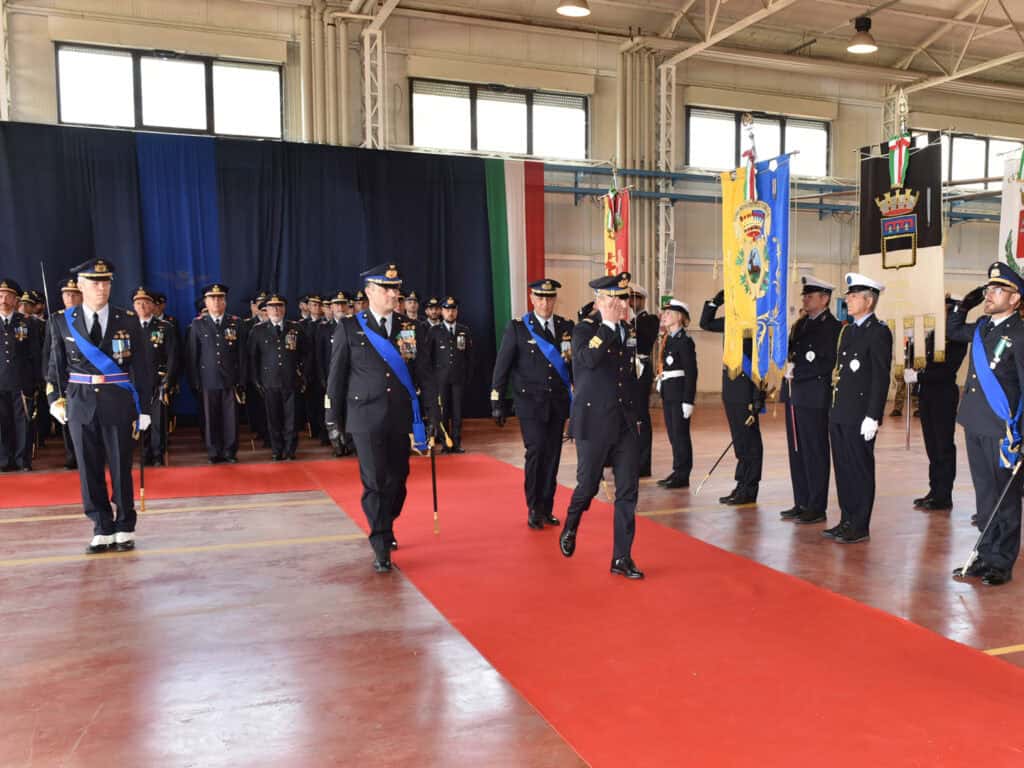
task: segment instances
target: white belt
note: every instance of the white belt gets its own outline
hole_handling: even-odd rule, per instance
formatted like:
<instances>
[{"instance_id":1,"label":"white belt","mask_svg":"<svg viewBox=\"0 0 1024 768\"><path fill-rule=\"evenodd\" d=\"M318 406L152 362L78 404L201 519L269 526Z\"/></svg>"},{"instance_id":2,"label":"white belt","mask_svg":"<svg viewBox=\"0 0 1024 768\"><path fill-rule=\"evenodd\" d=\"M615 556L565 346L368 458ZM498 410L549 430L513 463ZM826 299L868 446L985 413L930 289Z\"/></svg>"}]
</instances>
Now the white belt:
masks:
<instances>
[{"instance_id":1,"label":"white belt","mask_svg":"<svg viewBox=\"0 0 1024 768\"><path fill-rule=\"evenodd\" d=\"M666 380L677 378L685 376L685 370L671 370L669 371L663 371L660 375L656 383L656 389L660 394L662 382Z\"/></svg>"}]
</instances>

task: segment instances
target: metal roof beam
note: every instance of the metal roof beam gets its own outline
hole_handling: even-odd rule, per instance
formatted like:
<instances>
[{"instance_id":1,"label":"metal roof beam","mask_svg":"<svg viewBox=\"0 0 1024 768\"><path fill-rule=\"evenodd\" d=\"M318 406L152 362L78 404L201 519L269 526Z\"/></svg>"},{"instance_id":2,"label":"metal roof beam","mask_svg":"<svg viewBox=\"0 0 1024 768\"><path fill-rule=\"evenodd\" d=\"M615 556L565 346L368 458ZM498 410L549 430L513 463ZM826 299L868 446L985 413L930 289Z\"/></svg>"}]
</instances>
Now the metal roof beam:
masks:
<instances>
[{"instance_id":1,"label":"metal roof beam","mask_svg":"<svg viewBox=\"0 0 1024 768\"><path fill-rule=\"evenodd\" d=\"M961 79L984 71L1009 64L1024 58L1024 51L1018 51L998 58L983 62L947 75L938 76L910 84L904 88L904 93L909 94L937 86L943 85L955 80Z\"/></svg>"},{"instance_id":2,"label":"metal roof beam","mask_svg":"<svg viewBox=\"0 0 1024 768\"><path fill-rule=\"evenodd\" d=\"M691 45L673 56L664 63L665 66L674 66L683 61L694 56L739 32L756 24L760 21L794 4L798 0L775 0L767 6L739 20L717 33L711 34L703 41Z\"/></svg>"},{"instance_id":3,"label":"metal roof beam","mask_svg":"<svg viewBox=\"0 0 1024 768\"><path fill-rule=\"evenodd\" d=\"M923 40L905 57L894 66L899 69L907 69L911 64L918 54L922 53L955 26L956 21L964 19L979 6L987 4L987 0L974 0L962 9L953 19L945 21L941 26L930 34Z\"/></svg>"},{"instance_id":4,"label":"metal roof beam","mask_svg":"<svg viewBox=\"0 0 1024 768\"><path fill-rule=\"evenodd\" d=\"M387 0L375 15L373 20L366 31L374 32L380 30L398 5L400 0Z\"/></svg>"}]
</instances>

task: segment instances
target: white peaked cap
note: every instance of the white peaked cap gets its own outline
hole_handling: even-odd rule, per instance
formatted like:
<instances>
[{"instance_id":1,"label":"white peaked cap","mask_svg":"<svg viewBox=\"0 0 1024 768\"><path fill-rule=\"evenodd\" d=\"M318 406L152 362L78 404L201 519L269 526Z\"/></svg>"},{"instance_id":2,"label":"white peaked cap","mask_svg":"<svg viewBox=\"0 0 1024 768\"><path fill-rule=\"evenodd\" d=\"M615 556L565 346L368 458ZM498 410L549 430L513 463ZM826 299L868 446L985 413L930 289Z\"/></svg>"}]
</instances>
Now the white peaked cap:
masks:
<instances>
[{"instance_id":1,"label":"white peaked cap","mask_svg":"<svg viewBox=\"0 0 1024 768\"><path fill-rule=\"evenodd\" d=\"M867 276L860 273L851 272L846 274L845 281L847 288L847 292L857 289L870 289L880 293L885 290L885 285Z\"/></svg>"}]
</instances>

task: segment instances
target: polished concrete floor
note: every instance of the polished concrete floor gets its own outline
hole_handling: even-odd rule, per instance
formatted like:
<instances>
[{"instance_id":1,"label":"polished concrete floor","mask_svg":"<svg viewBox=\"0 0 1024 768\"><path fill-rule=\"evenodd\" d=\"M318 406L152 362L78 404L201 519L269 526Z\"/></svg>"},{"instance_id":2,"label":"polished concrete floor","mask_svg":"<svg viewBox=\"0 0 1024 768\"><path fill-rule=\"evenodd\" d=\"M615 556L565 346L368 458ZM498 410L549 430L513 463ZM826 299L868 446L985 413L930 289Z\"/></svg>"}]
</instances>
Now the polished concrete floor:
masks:
<instances>
[{"instance_id":1,"label":"polished concrete floor","mask_svg":"<svg viewBox=\"0 0 1024 768\"><path fill-rule=\"evenodd\" d=\"M371 571L364 537L321 492L150 501L140 527L140 547L125 569L79 555L90 529L77 507L3 508L3 488L18 482L18 475L0 476L0 719L0 766L505 766L572 766L584 764L568 745L399 572L382 580ZM731 454L697 496L695 488L729 440L720 405L711 400L699 404L693 421L696 458L692 489L667 491L653 482L668 472L671 455L656 413L654 477L642 483L639 511L665 525L999 656L1006 663L1024 665L1024 582L993 588L953 581L949 574L970 550L976 533L968 524L974 499L962 454L952 513L915 512L909 500L926 492L926 464L916 422L908 453L901 424L886 420L877 443L878 495L869 543L841 547L819 536L822 525L799 526L779 520L778 511L791 505L782 410L764 416L766 459L759 503L740 508L721 507L716 499L733 488ZM467 425L465 447L521 466L522 448L514 420L503 429L483 420ZM52 473L54 483L74 483L53 441L37 455L36 470ZM171 461L174 465L204 462L196 435L185 430L175 438ZM566 442L559 481L573 485L575 448ZM329 451L305 438L299 458L324 458ZM270 452L247 442L241 461L266 461ZM643 538L633 548L643 566Z\"/></svg>"}]
</instances>

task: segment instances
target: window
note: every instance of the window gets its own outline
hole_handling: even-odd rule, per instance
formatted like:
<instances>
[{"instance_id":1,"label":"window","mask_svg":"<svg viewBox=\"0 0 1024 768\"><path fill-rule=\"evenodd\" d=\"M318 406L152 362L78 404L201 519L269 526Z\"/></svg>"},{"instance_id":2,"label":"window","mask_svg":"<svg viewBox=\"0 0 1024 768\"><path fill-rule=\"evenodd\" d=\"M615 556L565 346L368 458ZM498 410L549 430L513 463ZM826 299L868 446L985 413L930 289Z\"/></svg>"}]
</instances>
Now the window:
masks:
<instances>
[{"instance_id":1,"label":"window","mask_svg":"<svg viewBox=\"0 0 1024 768\"><path fill-rule=\"evenodd\" d=\"M961 189L1001 189L1002 181L959 183L975 179L1001 177L1005 174L1007 161L1011 162L1015 172L1019 162L1021 153L1024 149L1024 142L1019 141L967 135L941 133L943 176L944 183L954 183ZM927 134L915 132L916 147L927 144Z\"/></svg>"},{"instance_id":2,"label":"window","mask_svg":"<svg viewBox=\"0 0 1024 768\"><path fill-rule=\"evenodd\" d=\"M411 79L411 137L414 146L461 151L474 150L549 157L560 159L583 159L587 158L588 108L586 97L580 96L420 79Z\"/></svg>"},{"instance_id":3,"label":"window","mask_svg":"<svg viewBox=\"0 0 1024 768\"><path fill-rule=\"evenodd\" d=\"M57 73L59 120L64 123L272 138L282 138L282 115L281 71L279 66L233 62L178 54L57 44Z\"/></svg>"},{"instance_id":4,"label":"window","mask_svg":"<svg viewBox=\"0 0 1024 768\"><path fill-rule=\"evenodd\" d=\"M828 122L789 118L784 116L753 113L754 125L753 129L758 158L762 160L772 158L787 152L799 151L790 160L792 174L821 177L829 174L830 126ZM750 147L749 130L741 125L742 112L687 107L686 165L713 170L731 170L742 165L742 156Z\"/></svg>"}]
</instances>

